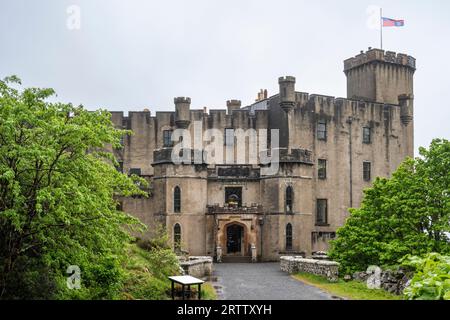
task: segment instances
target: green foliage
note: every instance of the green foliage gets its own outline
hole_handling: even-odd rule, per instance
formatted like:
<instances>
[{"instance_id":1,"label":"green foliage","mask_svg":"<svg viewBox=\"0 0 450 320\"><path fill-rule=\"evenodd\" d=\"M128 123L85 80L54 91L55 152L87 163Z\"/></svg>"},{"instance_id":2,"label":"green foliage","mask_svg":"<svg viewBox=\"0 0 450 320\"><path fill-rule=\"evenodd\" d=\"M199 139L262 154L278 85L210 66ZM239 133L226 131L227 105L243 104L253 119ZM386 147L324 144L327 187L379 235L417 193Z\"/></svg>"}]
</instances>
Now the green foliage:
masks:
<instances>
[{"instance_id":1,"label":"green foliage","mask_svg":"<svg viewBox=\"0 0 450 320\"><path fill-rule=\"evenodd\" d=\"M168 276L179 274L179 267L177 258L172 250L158 248L154 248L150 250L143 249L135 245L130 245L127 250L127 261L125 266L126 272L124 288L124 297L128 299L147 299L158 300L167 299L171 285Z\"/></svg>"},{"instance_id":2,"label":"green foliage","mask_svg":"<svg viewBox=\"0 0 450 320\"><path fill-rule=\"evenodd\" d=\"M378 178L374 181L373 186L364 192L365 196L359 209L350 209L351 214L343 227L338 230L338 237L333 242L329 253L332 258L341 263L341 270L346 273L364 270L370 265L390 265L395 264L403 257L408 254L419 255L431 252L450 253L450 246L448 234L450 230L450 199L449 195L450 185L450 141L437 139L431 143L430 149L420 148L420 158L405 160L390 179Z\"/></svg>"},{"instance_id":3,"label":"green foliage","mask_svg":"<svg viewBox=\"0 0 450 320\"><path fill-rule=\"evenodd\" d=\"M136 219L118 210L116 198L120 196L147 195L139 188L146 185L145 180L136 177L130 178L114 169L117 162L107 149L120 148L120 137L131 132L114 129L110 114L104 110L89 112L82 107L75 107L69 104L50 103L45 100L54 94L53 89L20 88L20 80L16 77L9 77L0 82L0 298L55 298L64 299L79 298L112 299L118 297L125 277L122 266L126 258L125 247L131 238L126 230L139 230L143 227ZM69 290L66 285L66 268L71 265L77 265L81 268L82 290Z\"/></svg>"},{"instance_id":4,"label":"green foliage","mask_svg":"<svg viewBox=\"0 0 450 320\"><path fill-rule=\"evenodd\" d=\"M450 300L450 256L444 256L437 253L431 253L423 257L413 256L408 256L403 259L403 265L414 268L415 272L410 284L404 291L406 298L410 300Z\"/></svg>"}]
</instances>

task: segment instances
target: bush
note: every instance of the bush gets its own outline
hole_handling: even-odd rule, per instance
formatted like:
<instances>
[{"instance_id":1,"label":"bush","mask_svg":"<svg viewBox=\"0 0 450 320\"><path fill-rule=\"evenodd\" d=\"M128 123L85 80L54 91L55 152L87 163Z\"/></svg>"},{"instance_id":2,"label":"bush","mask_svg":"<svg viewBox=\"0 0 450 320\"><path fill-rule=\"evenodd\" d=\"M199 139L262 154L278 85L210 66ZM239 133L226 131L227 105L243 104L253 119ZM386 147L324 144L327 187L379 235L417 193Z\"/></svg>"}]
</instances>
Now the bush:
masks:
<instances>
[{"instance_id":1,"label":"bush","mask_svg":"<svg viewBox=\"0 0 450 320\"><path fill-rule=\"evenodd\" d=\"M413 256L408 256L404 259L403 264L415 268L415 274L410 284L404 291L406 298L410 300L450 300L450 256L444 256L437 253L431 253L423 257Z\"/></svg>"},{"instance_id":2,"label":"bush","mask_svg":"<svg viewBox=\"0 0 450 320\"><path fill-rule=\"evenodd\" d=\"M170 282L168 276L179 274L179 268L178 259L172 251L167 249L158 249L154 248L150 250L143 249L134 244L129 246L128 251L128 257L125 269L127 270L124 285L124 289L123 293L125 298L130 299L141 299L158 300L167 299L170 289Z\"/></svg>"}]
</instances>

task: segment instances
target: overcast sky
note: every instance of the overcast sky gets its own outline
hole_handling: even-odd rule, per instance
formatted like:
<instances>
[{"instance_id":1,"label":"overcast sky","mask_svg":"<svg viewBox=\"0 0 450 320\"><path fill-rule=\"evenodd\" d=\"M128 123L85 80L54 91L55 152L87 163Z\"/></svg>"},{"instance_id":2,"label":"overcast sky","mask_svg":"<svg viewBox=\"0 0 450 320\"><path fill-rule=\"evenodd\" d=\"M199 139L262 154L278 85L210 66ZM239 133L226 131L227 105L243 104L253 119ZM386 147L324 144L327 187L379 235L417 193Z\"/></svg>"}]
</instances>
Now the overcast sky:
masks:
<instances>
[{"instance_id":1,"label":"overcast sky","mask_svg":"<svg viewBox=\"0 0 450 320\"><path fill-rule=\"evenodd\" d=\"M188 96L192 98L192 108L224 108L227 99L239 99L246 105L254 101L257 91L262 88L268 89L270 95L277 93L278 76L291 75L297 78L296 90L340 97L346 97L346 80L343 71L343 60L371 47L380 47L379 31L373 28L373 11L370 6L383 7L384 16L406 20L404 28L384 28L384 49L410 54L417 58L417 71L415 77L415 146L427 146L434 137L450 138L450 0L423 1L374 1L226 0L178 0L153 1L149 0L87 0L83 1L71 0L0 0L0 78L16 73L26 86L51 87L56 90L60 101L83 105L91 110L101 107L111 110L138 111L148 107L151 111L173 110L173 96ZM78 9L80 13L79 28L76 20Z\"/></svg>"}]
</instances>

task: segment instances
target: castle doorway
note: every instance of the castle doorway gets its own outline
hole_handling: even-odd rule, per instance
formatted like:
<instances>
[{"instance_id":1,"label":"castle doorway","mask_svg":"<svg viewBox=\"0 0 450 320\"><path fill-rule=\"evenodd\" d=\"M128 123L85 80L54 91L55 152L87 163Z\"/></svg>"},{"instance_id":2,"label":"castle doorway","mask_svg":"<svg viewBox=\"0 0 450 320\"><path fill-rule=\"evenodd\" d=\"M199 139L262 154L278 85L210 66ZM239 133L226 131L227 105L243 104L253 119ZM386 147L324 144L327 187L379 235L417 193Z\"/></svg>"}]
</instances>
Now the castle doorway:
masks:
<instances>
[{"instance_id":1,"label":"castle doorway","mask_svg":"<svg viewBox=\"0 0 450 320\"><path fill-rule=\"evenodd\" d=\"M243 226L237 224L233 224L229 226L228 226L226 231L227 233L227 254L232 255L238 255L242 254L242 247L244 236L244 230Z\"/></svg>"}]
</instances>

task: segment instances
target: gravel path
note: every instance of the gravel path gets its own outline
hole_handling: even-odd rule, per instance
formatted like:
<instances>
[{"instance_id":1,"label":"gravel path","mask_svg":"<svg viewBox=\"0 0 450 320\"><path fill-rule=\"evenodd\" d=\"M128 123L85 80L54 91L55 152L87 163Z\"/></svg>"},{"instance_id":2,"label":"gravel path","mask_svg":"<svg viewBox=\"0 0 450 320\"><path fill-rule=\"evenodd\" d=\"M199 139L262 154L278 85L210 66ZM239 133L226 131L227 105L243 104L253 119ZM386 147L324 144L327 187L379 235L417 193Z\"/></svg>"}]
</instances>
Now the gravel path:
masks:
<instances>
[{"instance_id":1,"label":"gravel path","mask_svg":"<svg viewBox=\"0 0 450 320\"><path fill-rule=\"evenodd\" d=\"M218 277L214 285L218 293L218 299L229 300L327 300L332 299L331 295L315 287L310 286L294 279L288 274L280 270L279 263L258 263L254 264L248 263L228 263L218 264L214 264L214 276Z\"/></svg>"}]
</instances>

